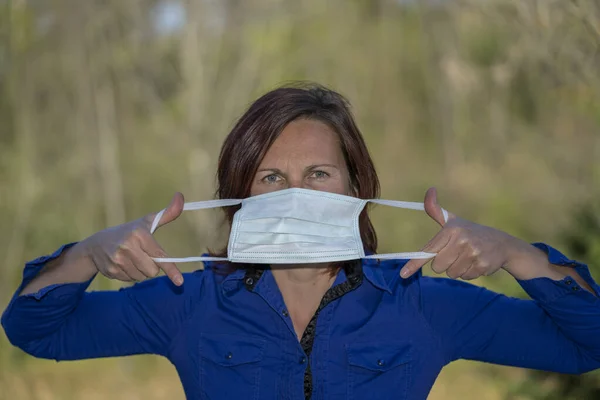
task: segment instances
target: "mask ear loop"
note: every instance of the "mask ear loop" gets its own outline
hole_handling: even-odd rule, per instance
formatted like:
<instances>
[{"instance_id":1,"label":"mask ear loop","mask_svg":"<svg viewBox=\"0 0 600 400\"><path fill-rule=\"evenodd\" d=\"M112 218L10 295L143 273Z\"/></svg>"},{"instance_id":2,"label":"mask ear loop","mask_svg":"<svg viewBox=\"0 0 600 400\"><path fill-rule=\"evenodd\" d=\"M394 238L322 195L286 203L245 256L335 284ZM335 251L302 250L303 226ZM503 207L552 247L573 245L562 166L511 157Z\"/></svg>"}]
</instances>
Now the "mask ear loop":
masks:
<instances>
[{"instance_id":1,"label":"mask ear loop","mask_svg":"<svg viewBox=\"0 0 600 400\"><path fill-rule=\"evenodd\" d=\"M426 259L435 257L438 253L420 252L405 252L401 253L394 253L376 254L363 257L369 259ZM371 199L367 201L379 204L398 208L409 209L420 211L425 211L424 203L418 202L412 202L389 200L375 199ZM448 220L448 212L442 208L445 224Z\"/></svg>"},{"instance_id":2,"label":"mask ear loop","mask_svg":"<svg viewBox=\"0 0 600 400\"><path fill-rule=\"evenodd\" d=\"M400 208L409 209L420 211L425 211L424 203L420 202L394 201L396 200L371 199L367 201L379 204L389 206ZM442 208L444 219L444 223L448 222L448 212Z\"/></svg>"},{"instance_id":3,"label":"mask ear loop","mask_svg":"<svg viewBox=\"0 0 600 400\"><path fill-rule=\"evenodd\" d=\"M211 200L185 203L182 211L189 211L221 207L237 205L242 203L242 200L238 199L222 199L218 200ZM177 263L207 261L226 261L228 258L220 257L209 257L200 256L198 257L172 258L152 258L153 261L158 262L173 262ZM155 232L160 221L166 209L163 209L157 213L153 221L150 231L151 235Z\"/></svg>"}]
</instances>

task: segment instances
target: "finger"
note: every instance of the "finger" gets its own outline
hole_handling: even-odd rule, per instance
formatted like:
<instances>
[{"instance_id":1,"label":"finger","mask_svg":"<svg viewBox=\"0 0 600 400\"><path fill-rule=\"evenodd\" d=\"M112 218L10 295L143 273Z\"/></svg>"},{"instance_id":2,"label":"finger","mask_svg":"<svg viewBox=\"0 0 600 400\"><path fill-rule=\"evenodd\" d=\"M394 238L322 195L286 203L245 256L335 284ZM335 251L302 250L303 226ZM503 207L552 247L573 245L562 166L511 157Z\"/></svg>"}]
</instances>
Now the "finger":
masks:
<instances>
[{"instance_id":1,"label":"finger","mask_svg":"<svg viewBox=\"0 0 600 400\"><path fill-rule=\"evenodd\" d=\"M158 223L154 229L155 230L173 221L179 217L183 211L184 205L184 198L182 193L178 192L175 194L167 208L157 213L152 213L148 215L144 218L148 229L151 230L153 222L158 215L161 215Z\"/></svg>"},{"instance_id":2,"label":"finger","mask_svg":"<svg viewBox=\"0 0 600 400\"><path fill-rule=\"evenodd\" d=\"M147 237L143 237L140 243L142 249L150 258L168 258L166 253L149 233ZM157 263L152 260L160 270L164 271L169 278L175 285L179 286L183 284L183 275L177 267L175 263L167 262L163 262Z\"/></svg>"},{"instance_id":3,"label":"finger","mask_svg":"<svg viewBox=\"0 0 600 400\"><path fill-rule=\"evenodd\" d=\"M451 230L442 230L432 238L422 250L424 252L432 253L436 254L446 247L452 238ZM401 277L406 279L410 277L430 261L437 256L433 256L432 258L422 259L412 259L407 262L401 270L400 273Z\"/></svg>"},{"instance_id":4,"label":"finger","mask_svg":"<svg viewBox=\"0 0 600 400\"><path fill-rule=\"evenodd\" d=\"M464 247L456 244L456 236L452 236L446 246L438 252L436 256L432 261L431 269L437 274L441 274L447 271L458 259L464 251Z\"/></svg>"},{"instance_id":5,"label":"finger","mask_svg":"<svg viewBox=\"0 0 600 400\"><path fill-rule=\"evenodd\" d=\"M500 268L500 266L496 266L496 264L492 264L482 258L478 258L472 265L469 269L463 276L462 278L467 280L474 279L484 276L489 276L497 272Z\"/></svg>"},{"instance_id":6,"label":"finger","mask_svg":"<svg viewBox=\"0 0 600 400\"><path fill-rule=\"evenodd\" d=\"M481 276L482 274L480 268L479 268L477 260L475 260L470 266L460 277L464 280L472 280L477 278Z\"/></svg>"},{"instance_id":7,"label":"finger","mask_svg":"<svg viewBox=\"0 0 600 400\"><path fill-rule=\"evenodd\" d=\"M183 283L183 276L181 272L174 263L167 262L165 263L158 263L159 268L164 271L171 281L177 286L181 286Z\"/></svg>"},{"instance_id":8,"label":"finger","mask_svg":"<svg viewBox=\"0 0 600 400\"><path fill-rule=\"evenodd\" d=\"M104 271L101 273L108 278L125 282L131 282L132 278L127 275L121 268L114 264L112 264Z\"/></svg>"},{"instance_id":9,"label":"finger","mask_svg":"<svg viewBox=\"0 0 600 400\"><path fill-rule=\"evenodd\" d=\"M145 275L140 272L133 263L128 253L127 257L123 257L123 259L118 263L123 272L125 272L132 280L137 282L145 280Z\"/></svg>"},{"instance_id":10,"label":"finger","mask_svg":"<svg viewBox=\"0 0 600 400\"><path fill-rule=\"evenodd\" d=\"M140 248L133 248L130 253L130 258L131 258L136 269L142 273L145 277L150 278L156 277L160 272L160 267Z\"/></svg>"},{"instance_id":11,"label":"finger","mask_svg":"<svg viewBox=\"0 0 600 400\"><path fill-rule=\"evenodd\" d=\"M425 265L430 261L431 261L433 257L432 258L422 259L412 259L408 261L400 271L400 276L405 279L409 278L413 275Z\"/></svg>"},{"instance_id":12,"label":"finger","mask_svg":"<svg viewBox=\"0 0 600 400\"><path fill-rule=\"evenodd\" d=\"M119 272L115 274L111 274L109 277L112 279L124 282L134 282L134 279L133 279L129 276L124 271L120 270Z\"/></svg>"},{"instance_id":13,"label":"finger","mask_svg":"<svg viewBox=\"0 0 600 400\"><path fill-rule=\"evenodd\" d=\"M442 227L446 224L445 216L444 215L444 211L438 203L437 198L437 191L435 187L430 187L427 191L425 195L424 203L424 207L427 214ZM447 213L448 217L449 221L454 215L450 213Z\"/></svg>"},{"instance_id":14,"label":"finger","mask_svg":"<svg viewBox=\"0 0 600 400\"><path fill-rule=\"evenodd\" d=\"M463 276L470 268L475 261L476 263L476 258L468 251L464 250L454 262L447 268L446 272L447 276L453 279L457 279Z\"/></svg>"}]
</instances>

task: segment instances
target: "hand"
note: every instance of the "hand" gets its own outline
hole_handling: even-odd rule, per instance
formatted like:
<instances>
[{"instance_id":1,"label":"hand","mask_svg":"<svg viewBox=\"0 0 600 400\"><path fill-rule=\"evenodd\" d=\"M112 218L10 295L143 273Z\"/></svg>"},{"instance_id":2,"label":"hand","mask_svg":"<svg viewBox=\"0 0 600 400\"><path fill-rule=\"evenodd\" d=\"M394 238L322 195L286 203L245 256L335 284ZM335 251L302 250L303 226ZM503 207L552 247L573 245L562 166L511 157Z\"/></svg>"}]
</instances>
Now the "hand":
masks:
<instances>
[{"instance_id":1,"label":"hand","mask_svg":"<svg viewBox=\"0 0 600 400\"><path fill-rule=\"evenodd\" d=\"M167 257L166 253L155 240L150 232L151 226L156 214L152 213L140 219L101 231L84 240L81 244L85 249L86 254L93 262L99 272L109 278L127 282L134 281L140 281L157 276L161 269L175 285L180 286L183 282L183 276L174 263L155 263L151 257ZM182 193L176 193L157 226L161 227L177 219L183 210L184 200Z\"/></svg>"},{"instance_id":2,"label":"hand","mask_svg":"<svg viewBox=\"0 0 600 400\"><path fill-rule=\"evenodd\" d=\"M455 279L459 278L470 280L483 276L489 276L510 263L513 254L522 254L537 250L530 250L530 245L504 232L462 219L451 213L448 213L448 220L445 224L442 209L437 202L436 188L431 188L426 192L424 204L426 213L439 224L442 228L421 251L438 254L432 260L432 270L439 274L446 273L448 277ZM401 271L401 276L407 279L432 259L413 259L407 262Z\"/></svg>"}]
</instances>

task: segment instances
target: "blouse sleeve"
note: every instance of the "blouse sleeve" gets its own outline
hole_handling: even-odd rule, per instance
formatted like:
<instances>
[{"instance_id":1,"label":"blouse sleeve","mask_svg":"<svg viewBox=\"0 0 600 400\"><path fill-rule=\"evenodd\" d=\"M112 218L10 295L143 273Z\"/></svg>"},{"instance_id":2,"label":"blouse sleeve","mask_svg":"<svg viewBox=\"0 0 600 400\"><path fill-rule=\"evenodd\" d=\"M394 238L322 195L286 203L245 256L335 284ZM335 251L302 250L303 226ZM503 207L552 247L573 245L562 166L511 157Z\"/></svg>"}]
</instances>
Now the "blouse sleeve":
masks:
<instances>
[{"instance_id":1,"label":"blouse sleeve","mask_svg":"<svg viewBox=\"0 0 600 400\"><path fill-rule=\"evenodd\" d=\"M569 259L555 249L543 244L534 244L547 253L549 261L553 264L573 267L595 292L596 296L582 288L571 276L558 281L547 278L538 278L518 282L532 299L512 298L462 281L440 278L422 278L422 308L426 318L439 337L445 350L448 362L458 359L466 359L519 367L574 374L582 373L600 368L600 298L600 288L591 276L586 265Z\"/></svg>"},{"instance_id":2,"label":"blouse sleeve","mask_svg":"<svg viewBox=\"0 0 600 400\"><path fill-rule=\"evenodd\" d=\"M201 271L186 274L184 286L176 287L164 276L148 280L120 290L86 292L93 278L86 282L49 285L32 294L20 295L21 291L40 271L48 261L59 257L61 253L73 245L73 243L63 246L51 255L41 257L26 263L21 284L14 294L0 321L10 342L34 357L61 360L70 360L143 354L166 355L173 337L177 334L179 328L192 312L194 303L193 293L200 293Z\"/></svg>"}]
</instances>

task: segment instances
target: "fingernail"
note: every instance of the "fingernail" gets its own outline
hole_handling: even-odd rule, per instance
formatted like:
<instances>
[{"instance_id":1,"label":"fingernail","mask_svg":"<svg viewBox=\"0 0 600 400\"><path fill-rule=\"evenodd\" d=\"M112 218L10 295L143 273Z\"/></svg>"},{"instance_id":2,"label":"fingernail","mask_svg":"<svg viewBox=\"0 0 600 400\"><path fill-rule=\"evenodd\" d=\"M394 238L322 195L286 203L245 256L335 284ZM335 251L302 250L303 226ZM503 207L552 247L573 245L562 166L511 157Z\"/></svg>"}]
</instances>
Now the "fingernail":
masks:
<instances>
[{"instance_id":1,"label":"fingernail","mask_svg":"<svg viewBox=\"0 0 600 400\"><path fill-rule=\"evenodd\" d=\"M407 278L410 272L408 269L404 268L403 268L400 273L400 276L403 278Z\"/></svg>"},{"instance_id":2,"label":"fingernail","mask_svg":"<svg viewBox=\"0 0 600 400\"><path fill-rule=\"evenodd\" d=\"M179 276L176 276L174 280L176 285L178 286L182 285L183 281L183 277Z\"/></svg>"}]
</instances>

